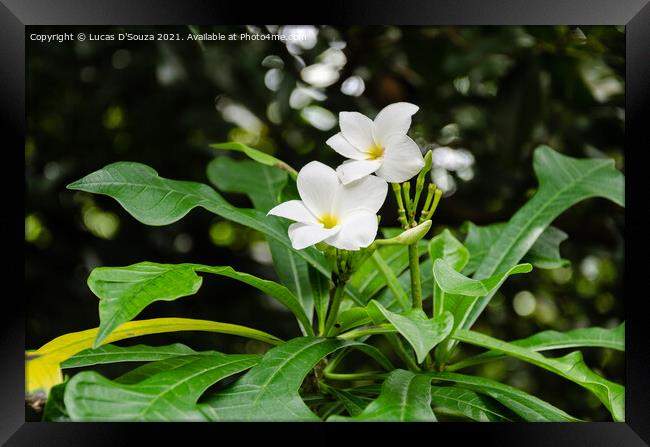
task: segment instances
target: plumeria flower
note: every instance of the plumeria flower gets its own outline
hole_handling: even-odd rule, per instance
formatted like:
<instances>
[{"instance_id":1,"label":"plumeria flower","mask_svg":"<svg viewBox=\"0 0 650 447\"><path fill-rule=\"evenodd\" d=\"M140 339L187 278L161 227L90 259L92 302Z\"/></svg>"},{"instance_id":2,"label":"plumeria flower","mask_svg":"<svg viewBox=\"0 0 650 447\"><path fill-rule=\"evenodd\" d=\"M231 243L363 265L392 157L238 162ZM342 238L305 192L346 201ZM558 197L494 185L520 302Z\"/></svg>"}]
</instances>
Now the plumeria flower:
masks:
<instances>
[{"instance_id":1,"label":"plumeria flower","mask_svg":"<svg viewBox=\"0 0 650 447\"><path fill-rule=\"evenodd\" d=\"M292 200L282 203L270 210L268 214L286 218L297 222L289 225L288 234L294 249L302 249L322 241L336 248L348 250L357 250L368 246L375 240L378 227L377 213L385 201L388 188L387 182L377 176L368 176L350 185L343 185L333 169L317 161L311 161L300 170L297 177L297 187L301 200Z\"/></svg>"},{"instance_id":2,"label":"plumeria flower","mask_svg":"<svg viewBox=\"0 0 650 447\"><path fill-rule=\"evenodd\" d=\"M341 132L327 140L327 144L340 154L350 159L336 169L344 185L373 173L389 182L396 183L407 181L420 171L425 164L419 146L406 134L411 124L411 116L419 110L418 106L404 102L398 102L387 106L379 112L373 121L361 113L355 112L342 112L338 115Z\"/></svg>"}]
</instances>

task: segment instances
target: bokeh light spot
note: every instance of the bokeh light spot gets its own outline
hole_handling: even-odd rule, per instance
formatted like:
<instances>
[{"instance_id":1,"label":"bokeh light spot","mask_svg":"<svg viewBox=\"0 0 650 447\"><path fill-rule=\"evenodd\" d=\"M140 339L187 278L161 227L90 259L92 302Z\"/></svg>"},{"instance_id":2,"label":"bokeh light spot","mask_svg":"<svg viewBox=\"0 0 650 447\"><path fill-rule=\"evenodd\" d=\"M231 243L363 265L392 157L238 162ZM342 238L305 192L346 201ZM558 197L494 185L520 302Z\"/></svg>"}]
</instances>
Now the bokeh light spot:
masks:
<instances>
[{"instance_id":1,"label":"bokeh light spot","mask_svg":"<svg viewBox=\"0 0 650 447\"><path fill-rule=\"evenodd\" d=\"M537 303L535 296L531 292L527 291L521 291L514 296L513 302L513 306L514 310L518 315L523 316L528 316L532 315L535 311Z\"/></svg>"}]
</instances>

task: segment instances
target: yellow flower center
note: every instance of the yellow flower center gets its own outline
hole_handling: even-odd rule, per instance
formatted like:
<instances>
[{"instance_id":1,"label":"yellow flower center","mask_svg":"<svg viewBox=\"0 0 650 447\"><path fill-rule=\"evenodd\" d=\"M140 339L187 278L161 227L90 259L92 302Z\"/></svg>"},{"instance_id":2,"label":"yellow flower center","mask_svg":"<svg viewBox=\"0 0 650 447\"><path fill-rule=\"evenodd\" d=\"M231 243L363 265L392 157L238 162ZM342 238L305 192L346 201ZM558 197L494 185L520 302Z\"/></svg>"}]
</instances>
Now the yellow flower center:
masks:
<instances>
[{"instance_id":1,"label":"yellow flower center","mask_svg":"<svg viewBox=\"0 0 650 447\"><path fill-rule=\"evenodd\" d=\"M325 228L329 229L332 228L338 224L338 219L335 215L331 214L325 214L321 216L320 215L319 221L323 224Z\"/></svg>"},{"instance_id":2,"label":"yellow flower center","mask_svg":"<svg viewBox=\"0 0 650 447\"><path fill-rule=\"evenodd\" d=\"M380 158L384 155L384 148L376 144L373 144L366 152L368 156L368 159L370 159L374 160Z\"/></svg>"}]
</instances>

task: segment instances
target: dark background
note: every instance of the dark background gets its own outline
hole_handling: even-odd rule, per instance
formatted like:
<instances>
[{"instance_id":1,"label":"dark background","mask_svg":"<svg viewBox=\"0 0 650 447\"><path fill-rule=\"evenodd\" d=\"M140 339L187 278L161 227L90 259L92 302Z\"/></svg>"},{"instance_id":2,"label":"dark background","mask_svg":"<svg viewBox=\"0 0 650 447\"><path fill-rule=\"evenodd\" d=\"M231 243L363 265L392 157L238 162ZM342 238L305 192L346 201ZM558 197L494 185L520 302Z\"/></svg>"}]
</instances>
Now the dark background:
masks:
<instances>
[{"instance_id":1,"label":"dark background","mask_svg":"<svg viewBox=\"0 0 650 447\"><path fill-rule=\"evenodd\" d=\"M449 159L464 161L464 170L447 172L439 165L438 175L454 179L455 187L441 203L434 221L434 234L447 226L456 230L467 219L481 225L506 220L533 194L536 183L532 168L531 152L541 142L574 157L611 157L624 172L624 27L318 27L313 48L298 48L279 42L99 42L27 42L27 134L25 152L27 201L25 213L27 317L26 345L30 350L64 333L98 325L97 299L86 286L86 278L93 267L127 265L141 261L223 264L267 278L275 278L272 266L265 262L261 235L197 209L175 225L149 228L132 219L113 199L65 190L65 184L120 159L147 163L165 177L206 182L205 165L218 153L207 144L235 139L273 153L298 168L315 158L335 167L342 159L323 142L338 130L336 126L323 131L340 110L358 110L372 117L386 104L403 100L419 105L410 134L423 149L443 146L452 148ZM474 328L508 340L524 337L545 329L567 330L586 326L616 326L623 318L622 286L624 210L604 200L595 198L571 208L553 224L570 234L561 251L572 267L553 271L538 270L508 280ZM291 316L248 287L224 278L207 277L197 296L152 304L138 318L177 316L218 320L255 327L286 339L299 334ZM540 396L574 415L595 420L610 420L602 405L582 388L537 368L512 360L488 364L473 371L505 382ZM300 78L300 67L315 63L328 46L341 46L346 59L336 82L320 91L307 107L290 97ZM198 349L216 349L226 352L259 351L264 346L233 337L199 333L181 333L137 339L124 344L183 342ZM623 354L603 349L584 349L587 364L612 381L624 383ZM81 32L98 34L163 32L189 34L189 27L123 28L29 27L27 33ZM364 79L365 91L358 97L341 92L341 84L352 75ZM198 32L269 32L261 27L198 27ZM243 196L225 195L236 206L249 206ZM383 223L395 225L394 215L384 212Z\"/></svg>"}]
</instances>

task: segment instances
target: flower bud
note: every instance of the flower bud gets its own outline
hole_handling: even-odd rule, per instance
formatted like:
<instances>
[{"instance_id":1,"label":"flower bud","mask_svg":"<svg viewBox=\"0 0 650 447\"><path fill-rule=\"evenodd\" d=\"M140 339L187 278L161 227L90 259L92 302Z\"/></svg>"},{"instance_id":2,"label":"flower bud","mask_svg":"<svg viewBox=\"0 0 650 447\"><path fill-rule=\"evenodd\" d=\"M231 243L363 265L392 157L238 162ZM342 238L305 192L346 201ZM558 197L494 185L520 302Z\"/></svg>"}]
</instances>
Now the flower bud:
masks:
<instances>
[{"instance_id":1,"label":"flower bud","mask_svg":"<svg viewBox=\"0 0 650 447\"><path fill-rule=\"evenodd\" d=\"M432 151L430 150L425 154L424 159L424 165L421 171L425 176L431 168L432 166Z\"/></svg>"},{"instance_id":2,"label":"flower bud","mask_svg":"<svg viewBox=\"0 0 650 447\"><path fill-rule=\"evenodd\" d=\"M380 245L411 245L416 243L426 235L431 227L432 223L431 220L427 220L417 226L406 230L397 236L389 239L379 239L375 241L375 244Z\"/></svg>"}]
</instances>

